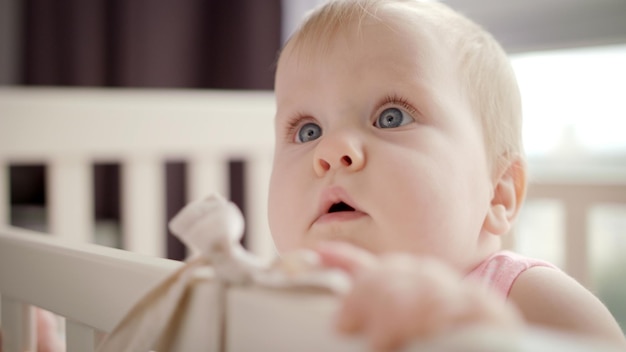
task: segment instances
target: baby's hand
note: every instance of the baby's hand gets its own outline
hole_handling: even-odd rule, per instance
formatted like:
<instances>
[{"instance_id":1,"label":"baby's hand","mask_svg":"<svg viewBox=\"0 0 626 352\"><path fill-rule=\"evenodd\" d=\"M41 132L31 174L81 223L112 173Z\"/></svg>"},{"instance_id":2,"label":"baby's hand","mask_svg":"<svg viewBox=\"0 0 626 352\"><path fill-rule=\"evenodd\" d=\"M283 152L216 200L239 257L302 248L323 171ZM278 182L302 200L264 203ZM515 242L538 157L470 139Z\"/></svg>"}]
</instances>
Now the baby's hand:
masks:
<instances>
[{"instance_id":1,"label":"baby's hand","mask_svg":"<svg viewBox=\"0 0 626 352\"><path fill-rule=\"evenodd\" d=\"M340 331L351 334L364 333L375 350L394 350L400 348L412 339L432 337L447 331L472 324L491 325L501 328L513 328L519 325L520 319L516 310L501 299L474 283L463 281L461 276L438 260L405 254L386 254L378 258L363 250L345 243L327 243L320 246L317 250L324 265L342 269L353 277L352 291L344 297L343 304L339 312L337 324Z\"/></svg>"}]
</instances>

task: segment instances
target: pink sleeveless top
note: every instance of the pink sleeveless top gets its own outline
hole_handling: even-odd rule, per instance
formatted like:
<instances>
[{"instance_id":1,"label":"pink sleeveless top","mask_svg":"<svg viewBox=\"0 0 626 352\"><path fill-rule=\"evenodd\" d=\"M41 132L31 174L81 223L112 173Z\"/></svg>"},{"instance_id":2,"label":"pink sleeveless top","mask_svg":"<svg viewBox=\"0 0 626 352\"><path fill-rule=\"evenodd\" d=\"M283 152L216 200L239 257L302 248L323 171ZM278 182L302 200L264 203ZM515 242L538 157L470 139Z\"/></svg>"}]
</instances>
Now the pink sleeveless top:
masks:
<instances>
[{"instance_id":1,"label":"pink sleeveless top","mask_svg":"<svg viewBox=\"0 0 626 352\"><path fill-rule=\"evenodd\" d=\"M559 269L551 263L542 260L526 257L510 251L500 251L493 254L481 263L466 275L466 279L475 280L484 284L493 289L503 297L507 298L514 282L523 272L530 268L538 266Z\"/></svg>"}]
</instances>

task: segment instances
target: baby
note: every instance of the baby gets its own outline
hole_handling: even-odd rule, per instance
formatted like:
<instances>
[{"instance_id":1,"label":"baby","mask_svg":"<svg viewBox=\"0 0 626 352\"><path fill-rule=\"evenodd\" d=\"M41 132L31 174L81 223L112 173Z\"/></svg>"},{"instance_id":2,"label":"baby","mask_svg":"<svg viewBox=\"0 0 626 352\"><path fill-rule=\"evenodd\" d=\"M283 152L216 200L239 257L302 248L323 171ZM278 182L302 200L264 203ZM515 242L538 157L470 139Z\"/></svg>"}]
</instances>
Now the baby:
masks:
<instances>
[{"instance_id":1,"label":"baby","mask_svg":"<svg viewBox=\"0 0 626 352\"><path fill-rule=\"evenodd\" d=\"M411 338L425 337L469 324L489 324L514 328L526 323L587 335L625 345L626 341L614 318L596 297L553 265L501 250L501 239L510 229L525 198L526 173L521 134L521 104L516 80L506 55L494 38L474 23L440 3L411 0L341 0L328 2L311 13L286 44L279 58L275 80L276 112L276 145L269 197L269 225L279 252L307 248L317 251L325 266L341 268L353 276L353 290L345 297L338 321L340 331L366 334L376 349L399 348Z\"/></svg>"},{"instance_id":2,"label":"baby","mask_svg":"<svg viewBox=\"0 0 626 352\"><path fill-rule=\"evenodd\" d=\"M475 24L440 3L411 0L338 0L329 2L312 12L284 47L278 62L275 86L277 108L275 156L269 196L269 222L277 248L282 253L300 249L315 249L325 266L345 270L353 279L352 289L345 297L338 318L338 329L348 333L364 333L377 351L399 348L413 338L428 337L467 325L493 325L514 330L526 324L539 325L626 345L626 341L614 318L596 297L553 265L501 250L501 239L510 229L525 198L526 171L521 140L521 105L516 81L505 53L491 36Z\"/></svg>"}]
</instances>

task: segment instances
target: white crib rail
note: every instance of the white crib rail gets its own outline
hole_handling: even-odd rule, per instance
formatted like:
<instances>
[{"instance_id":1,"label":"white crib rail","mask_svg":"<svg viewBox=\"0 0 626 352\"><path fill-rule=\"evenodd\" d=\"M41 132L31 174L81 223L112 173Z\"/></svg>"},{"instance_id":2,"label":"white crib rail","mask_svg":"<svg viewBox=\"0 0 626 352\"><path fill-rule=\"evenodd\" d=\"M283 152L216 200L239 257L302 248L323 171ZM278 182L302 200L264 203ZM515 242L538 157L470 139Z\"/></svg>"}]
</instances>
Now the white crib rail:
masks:
<instances>
[{"instance_id":1,"label":"white crib rail","mask_svg":"<svg viewBox=\"0 0 626 352\"><path fill-rule=\"evenodd\" d=\"M8 227L0 229L0 294L2 298L2 324L5 352L34 350L36 329L30 305L42 307L66 318L66 344L68 352L89 352L95 349L97 332L109 333L136 302L158 283L180 266L181 262L95 245L53 239L39 233ZM208 267L197 274L204 279L194 286L187 301L190 306L186 315L178 318L179 330L174 339L173 351L212 351L291 350L297 346L304 351L330 350L359 351L365 347L363 340L338 337L333 331L332 316L338 302L333 296L314 290L297 294L265 289L231 288L224 294ZM227 314L228 318L223 322L221 314Z\"/></svg>"},{"instance_id":2,"label":"white crib rail","mask_svg":"<svg viewBox=\"0 0 626 352\"><path fill-rule=\"evenodd\" d=\"M34 336L32 313L27 305L40 306L67 318L66 329L68 351L93 351L96 331L109 332L136 301L165 276L180 266L180 262L133 253L95 245L76 243L50 238L41 234L14 228L0 228L0 294L2 298L2 329L8 351L18 351L33 350Z\"/></svg>"},{"instance_id":3,"label":"white crib rail","mask_svg":"<svg viewBox=\"0 0 626 352\"><path fill-rule=\"evenodd\" d=\"M0 200L0 224L8 224L8 184L6 169L9 164L40 163L47 165L49 233L80 242L91 242L93 231L93 193L91 189L93 163L112 160L121 162L123 249L158 256L165 256L165 217L163 163L171 158L188 161L188 201L194 200L216 191L228 196L227 165L229 158L249 159L251 169L245 182L247 187L246 212L250 214L248 233L250 249L261 256L270 257L274 255L266 217L256 214L265 214L274 131L273 126L274 107L273 96L270 92L253 92L105 89L17 88L0 88Z\"/></svg>"},{"instance_id":4,"label":"white crib rail","mask_svg":"<svg viewBox=\"0 0 626 352\"><path fill-rule=\"evenodd\" d=\"M179 266L181 262L100 246L52 239L37 233L13 228L0 228L0 295L2 299L3 352L35 351L35 330L31 305L36 305L66 317L66 346L68 352L90 352L95 350L98 332L111 332L136 301ZM177 319L177 330L171 351L241 352L256 351L368 351L365 339L338 335L333 328L333 318L339 302L336 297L316 290L296 292L254 287L219 287L209 267L197 273L199 279L189 294L187 313ZM436 338L415 342L404 350L408 352L445 351L494 351L513 350L523 352L545 352L559 350L575 352L615 352L619 350L605 344L547 331L532 329L518 334L491 328L470 328L451 332Z\"/></svg>"},{"instance_id":5,"label":"white crib rail","mask_svg":"<svg viewBox=\"0 0 626 352\"><path fill-rule=\"evenodd\" d=\"M569 155L565 157L552 157L531 159L529 167L530 171L530 179L527 197L530 201L544 199L560 201L564 210L563 227L564 237L562 242L564 257L564 270L587 288L594 289L591 274L591 261L589 248L592 240L590 224L590 216L592 207L603 204L611 204L626 205L626 157L621 155L607 156L592 156L581 153L577 155Z\"/></svg>"},{"instance_id":6,"label":"white crib rail","mask_svg":"<svg viewBox=\"0 0 626 352\"><path fill-rule=\"evenodd\" d=\"M51 239L42 234L14 228L0 228L0 294L2 298L2 327L4 331L6 352L34 350L35 342L32 312L27 308L31 305L43 307L66 318L67 351L93 352L96 341L96 331L110 332L135 303L160 281L180 266L180 262L94 245ZM297 345L293 338L283 338L278 341L259 331L301 328L299 338L309 337L301 343L317 343L317 346L361 346L355 341L343 341L332 336L330 320L335 301L316 292L296 296L261 290L232 290L227 300L230 317L228 321L228 334L222 334L220 315L216 310L224 305L218 302L218 287L211 281L205 280L203 285L195 285L191 293L194 307L188 310L192 314L179 318L182 334L176 338L176 351L250 351L250 340L270 346ZM267 319L274 321L271 329L263 322ZM211 279L212 273L207 271L203 274ZM284 312L277 318L276 313Z\"/></svg>"}]
</instances>

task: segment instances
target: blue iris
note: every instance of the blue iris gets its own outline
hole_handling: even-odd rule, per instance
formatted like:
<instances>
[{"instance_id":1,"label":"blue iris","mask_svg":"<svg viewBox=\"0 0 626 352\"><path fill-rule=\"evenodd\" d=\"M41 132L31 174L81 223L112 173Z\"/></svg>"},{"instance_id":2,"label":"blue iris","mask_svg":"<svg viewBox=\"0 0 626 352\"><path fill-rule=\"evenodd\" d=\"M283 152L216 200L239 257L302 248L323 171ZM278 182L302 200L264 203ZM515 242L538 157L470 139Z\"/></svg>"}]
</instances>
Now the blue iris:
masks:
<instances>
[{"instance_id":1,"label":"blue iris","mask_svg":"<svg viewBox=\"0 0 626 352\"><path fill-rule=\"evenodd\" d=\"M297 141L301 143L312 141L320 137L322 133L322 130L320 126L314 123L309 122L305 124L299 129L297 137Z\"/></svg>"}]
</instances>

